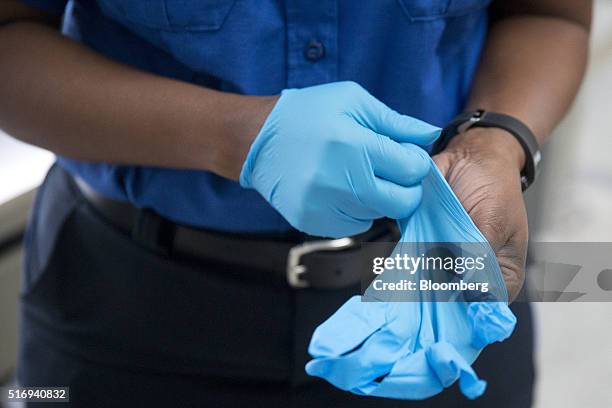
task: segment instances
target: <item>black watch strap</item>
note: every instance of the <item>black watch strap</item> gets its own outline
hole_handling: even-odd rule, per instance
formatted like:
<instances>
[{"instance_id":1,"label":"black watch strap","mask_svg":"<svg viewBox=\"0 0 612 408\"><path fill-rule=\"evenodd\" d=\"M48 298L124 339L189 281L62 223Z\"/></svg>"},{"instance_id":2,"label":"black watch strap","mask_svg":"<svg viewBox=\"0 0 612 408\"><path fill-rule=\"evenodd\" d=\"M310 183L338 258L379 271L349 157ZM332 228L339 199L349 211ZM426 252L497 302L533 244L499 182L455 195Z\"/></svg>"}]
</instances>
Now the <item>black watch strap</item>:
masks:
<instances>
[{"instance_id":1,"label":"black watch strap","mask_svg":"<svg viewBox=\"0 0 612 408\"><path fill-rule=\"evenodd\" d=\"M529 128L519 120L509 115L481 110L462 113L457 116L444 128L440 137L433 146L432 154L442 151L456 134L465 132L472 127L493 127L505 130L514 136L519 142L525 153L525 165L521 172L521 178L522 190L525 191L534 181L538 172L539 164L541 158L541 154L538 142Z\"/></svg>"}]
</instances>

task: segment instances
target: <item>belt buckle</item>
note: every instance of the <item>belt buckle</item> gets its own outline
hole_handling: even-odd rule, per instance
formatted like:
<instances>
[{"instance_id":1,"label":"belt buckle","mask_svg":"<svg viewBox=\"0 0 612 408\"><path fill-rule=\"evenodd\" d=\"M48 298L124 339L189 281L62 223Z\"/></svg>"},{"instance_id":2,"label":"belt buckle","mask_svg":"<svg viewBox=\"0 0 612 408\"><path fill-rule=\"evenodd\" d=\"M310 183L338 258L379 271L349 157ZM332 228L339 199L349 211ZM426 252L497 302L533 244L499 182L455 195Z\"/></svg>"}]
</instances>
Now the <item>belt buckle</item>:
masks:
<instances>
[{"instance_id":1,"label":"belt buckle","mask_svg":"<svg viewBox=\"0 0 612 408\"><path fill-rule=\"evenodd\" d=\"M306 288L311 285L303 276L307 271L306 266L301 264L301 258L305 255L315 252L324 251L339 251L353 247L356 241L350 237L340 238L341 239L311 241L302 243L295 246L290 249L288 255L286 275L289 286L293 288Z\"/></svg>"}]
</instances>

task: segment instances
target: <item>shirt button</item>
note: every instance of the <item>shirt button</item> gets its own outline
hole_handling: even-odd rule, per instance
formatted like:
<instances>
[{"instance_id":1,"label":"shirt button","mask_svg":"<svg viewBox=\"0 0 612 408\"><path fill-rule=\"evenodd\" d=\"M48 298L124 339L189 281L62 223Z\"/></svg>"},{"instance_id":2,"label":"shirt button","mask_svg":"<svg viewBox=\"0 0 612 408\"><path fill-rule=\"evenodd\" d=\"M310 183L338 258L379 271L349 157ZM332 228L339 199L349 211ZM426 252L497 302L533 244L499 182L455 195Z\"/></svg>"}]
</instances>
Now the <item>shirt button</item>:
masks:
<instances>
[{"instance_id":1,"label":"shirt button","mask_svg":"<svg viewBox=\"0 0 612 408\"><path fill-rule=\"evenodd\" d=\"M325 47L320 41L313 39L307 45L304 50L304 57L311 62L315 62L319 60L324 57L325 53Z\"/></svg>"}]
</instances>

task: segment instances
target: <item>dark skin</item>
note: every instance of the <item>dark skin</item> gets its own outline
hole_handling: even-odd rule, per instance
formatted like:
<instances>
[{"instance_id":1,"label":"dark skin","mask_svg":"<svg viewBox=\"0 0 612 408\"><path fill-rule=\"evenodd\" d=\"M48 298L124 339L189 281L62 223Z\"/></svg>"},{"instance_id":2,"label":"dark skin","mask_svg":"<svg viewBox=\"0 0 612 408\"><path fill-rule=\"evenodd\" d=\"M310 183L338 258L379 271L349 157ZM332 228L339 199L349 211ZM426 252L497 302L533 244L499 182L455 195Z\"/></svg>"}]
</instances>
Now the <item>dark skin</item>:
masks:
<instances>
[{"instance_id":1,"label":"dark skin","mask_svg":"<svg viewBox=\"0 0 612 408\"><path fill-rule=\"evenodd\" d=\"M250 145L279 96L245 96L220 92L149 74L115 62L58 34L58 19L11 0L0 2L0 96L0 101L11 101L0 106L0 127L17 138L74 159L141 165L208 170L233 180L237 179ZM493 21L466 110L479 108L514 115L528 125L542 144L567 111L579 87L586 65L592 0L514 0L495 2L492 7ZM527 244L527 219L521 192L519 174L525 160L521 147L512 136L500 129L472 129L454 139L445 150L434 158L469 214L495 250L512 300L522 287Z\"/></svg>"},{"instance_id":2,"label":"dark skin","mask_svg":"<svg viewBox=\"0 0 612 408\"><path fill-rule=\"evenodd\" d=\"M586 66L591 10L591 1L512 1L510 6L498 2L493 8L499 20L493 23L466 110L484 109L508 114L518 118L528 125L541 145L567 111L580 84ZM488 240L497 256L511 299L517 296L524 282L528 235L527 216L523 200L519 175L525 161L523 150L513 136L500 129L474 128L453 139L447 149L433 158L468 213Z\"/></svg>"},{"instance_id":3,"label":"dark skin","mask_svg":"<svg viewBox=\"0 0 612 408\"><path fill-rule=\"evenodd\" d=\"M237 179L251 143L279 96L247 96L221 92L147 73L113 61L58 33L59 20L43 14L14 0L1 0L0 5L0 79L0 100L12 102L0 107L0 128L17 138L67 157L83 160L189 169L208 170L231 179Z\"/></svg>"}]
</instances>

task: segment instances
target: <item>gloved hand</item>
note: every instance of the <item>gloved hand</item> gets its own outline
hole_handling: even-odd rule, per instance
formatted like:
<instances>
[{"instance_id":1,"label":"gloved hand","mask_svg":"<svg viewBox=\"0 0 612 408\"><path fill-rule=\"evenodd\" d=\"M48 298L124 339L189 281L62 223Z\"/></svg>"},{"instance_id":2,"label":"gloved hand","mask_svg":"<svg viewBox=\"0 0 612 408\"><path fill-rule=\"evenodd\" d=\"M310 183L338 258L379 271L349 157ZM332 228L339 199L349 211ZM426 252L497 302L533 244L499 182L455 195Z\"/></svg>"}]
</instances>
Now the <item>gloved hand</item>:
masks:
<instances>
[{"instance_id":1,"label":"gloved hand","mask_svg":"<svg viewBox=\"0 0 612 408\"><path fill-rule=\"evenodd\" d=\"M484 347L493 342L504 340L513 332L516 320L503 299L507 299L507 292L497 263L492 255L492 261L487 264L486 277L491 286L491 298L498 301L480 302L436 301L436 295L428 292L419 299L405 302L376 301L377 294L370 285L364 296L372 301L361 301L359 297L353 297L315 331L308 351L315 358L306 365L307 374L323 378L339 388L358 394L403 399L423 399L435 395L459 379L460 390L469 398L476 398L484 392L486 383L478 378L470 366ZM423 182L423 203L410 218L399 221L403 236L395 251L401 252L402 242L410 243L437 242L480 243L492 254L492 250L465 211L440 173L430 159L432 170ZM427 271L419 270L419 277L426 278ZM385 279L386 270L380 278Z\"/></svg>"},{"instance_id":2,"label":"gloved hand","mask_svg":"<svg viewBox=\"0 0 612 408\"><path fill-rule=\"evenodd\" d=\"M423 146L431 144L439 135L440 129L411 117L398 114L376 99L354 82L339 82L301 89L286 89L269 115L250 149L240 174L240 183L243 187L256 189L295 228L313 235L333 237L351 236L369 229L373 220L382 217L407 218L418 206L422 196L421 181L429 171L429 161L417 152L416 147L406 142Z\"/></svg>"}]
</instances>

